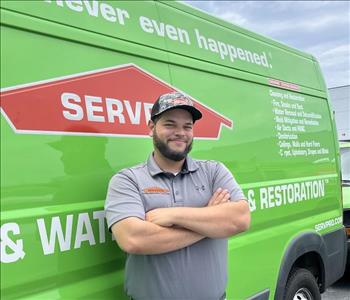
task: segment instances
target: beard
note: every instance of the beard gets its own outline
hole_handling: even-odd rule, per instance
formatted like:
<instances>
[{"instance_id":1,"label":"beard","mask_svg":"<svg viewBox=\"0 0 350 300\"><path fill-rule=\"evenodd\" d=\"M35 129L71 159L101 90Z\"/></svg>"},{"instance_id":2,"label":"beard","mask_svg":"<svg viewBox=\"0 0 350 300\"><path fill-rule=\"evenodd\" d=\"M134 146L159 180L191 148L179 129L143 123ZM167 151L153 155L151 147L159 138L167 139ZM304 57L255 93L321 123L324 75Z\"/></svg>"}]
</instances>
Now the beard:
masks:
<instances>
[{"instance_id":1,"label":"beard","mask_svg":"<svg viewBox=\"0 0 350 300\"><path fill-rule=\"evenodd\" d=\"M166 158L170 160L176 161L180 161L185 158L190 151L191 151L193 143L193 138L190 143L186 145L186 148L182 151L175 151L171 149L170 148L167 144L160 139L159 138L156 132L157 131L154 131L153 138L153 143L155 148Z\"/></svg>"}]
</instances>

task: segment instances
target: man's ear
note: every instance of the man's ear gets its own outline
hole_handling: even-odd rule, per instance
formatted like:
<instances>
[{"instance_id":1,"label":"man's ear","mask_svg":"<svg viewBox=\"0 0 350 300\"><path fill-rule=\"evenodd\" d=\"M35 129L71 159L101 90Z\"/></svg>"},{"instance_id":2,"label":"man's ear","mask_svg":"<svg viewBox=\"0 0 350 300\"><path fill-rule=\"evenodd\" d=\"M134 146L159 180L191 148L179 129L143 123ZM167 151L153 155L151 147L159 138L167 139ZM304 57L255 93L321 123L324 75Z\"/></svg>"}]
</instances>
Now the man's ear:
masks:
<instances>
[{"instance_id":1,"label":"man's ear","mask_svg":"<svg viewBox=\"0 0 350 300\"><path fill-rule=\"evenodd\" d=\"M149 136L152 137L153 137L153 130L155 126L155 123L151 120L149 120L148 123L148 128L150 129Z\"/></svg>"}]
</instances>

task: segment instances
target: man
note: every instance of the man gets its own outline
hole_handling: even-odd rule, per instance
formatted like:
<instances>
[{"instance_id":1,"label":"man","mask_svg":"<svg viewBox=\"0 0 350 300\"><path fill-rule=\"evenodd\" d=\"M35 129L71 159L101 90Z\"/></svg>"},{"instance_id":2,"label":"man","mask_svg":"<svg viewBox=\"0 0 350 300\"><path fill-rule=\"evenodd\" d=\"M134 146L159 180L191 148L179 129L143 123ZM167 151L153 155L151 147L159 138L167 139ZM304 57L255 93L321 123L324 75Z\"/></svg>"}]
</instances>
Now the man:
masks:
<instances>
[{"instance_id":1,"label":"man","mask_svg":"<svg viewBox=\"0 0 350 300\"><path fill-rule=\"evenodd\" d=\"M180 93L176 92L160 96L152 108L149 124L150 134L153 138L154 150L145 163L121 171L112 178L109 186L105 208L107 221L121 249L128 253L125 270L125 290L132 299L153 300L205 300L215 300L224 299L227 279L227 238L248 229L250 221L249 207L242 192L230 172L220 162L195 160L187 156L192 146L194 123L202 117L201 112L195 108L191 99Z\"/></svg>"}]
</instances>

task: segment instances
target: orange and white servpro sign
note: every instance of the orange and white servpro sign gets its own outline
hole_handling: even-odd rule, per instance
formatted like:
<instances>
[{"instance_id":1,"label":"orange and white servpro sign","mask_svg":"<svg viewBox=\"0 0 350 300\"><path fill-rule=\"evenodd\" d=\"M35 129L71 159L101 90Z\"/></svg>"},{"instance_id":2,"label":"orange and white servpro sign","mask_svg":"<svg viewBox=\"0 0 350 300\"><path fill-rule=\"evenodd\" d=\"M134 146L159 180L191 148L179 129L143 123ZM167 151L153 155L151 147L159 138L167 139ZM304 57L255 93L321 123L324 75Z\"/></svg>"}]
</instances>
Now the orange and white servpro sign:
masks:
<instances>
[{"instance_id":1,"label":"orange and white servpro sign","mask_svg":"<svg viewBox=\"0 0 350 300\"><path fill-rule=\"evenodd\" d=\"M162 94L178 90L135 65L130 64L97 70L25 85L6 88L1 91L1 111L16 133L82 134L95 135L130 136L139 137L148 136L149 131L147 124L150 118L150 111L155 100ZM232 129L232 121L193 99L196 107L203 112L203 120L196 125L195 136L199 138L210 139L218 139L222 125Z\"/></svg>"}]
</instances>

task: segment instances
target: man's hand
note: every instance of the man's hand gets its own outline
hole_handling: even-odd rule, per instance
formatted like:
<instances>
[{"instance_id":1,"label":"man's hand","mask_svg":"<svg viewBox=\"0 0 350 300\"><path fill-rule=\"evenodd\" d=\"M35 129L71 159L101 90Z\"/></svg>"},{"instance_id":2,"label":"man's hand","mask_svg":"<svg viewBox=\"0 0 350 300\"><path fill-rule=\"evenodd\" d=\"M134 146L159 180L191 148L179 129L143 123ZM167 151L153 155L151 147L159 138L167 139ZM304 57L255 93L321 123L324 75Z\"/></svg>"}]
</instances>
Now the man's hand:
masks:
<instances>
[{"instance_id":1,"label":"man's hand","mask_svg":"<svg viewBox=\"0 0 350 300\"><path fill-rule=\"evenodd\" d=\"M158 209L154 209L146 213L146 221L151 222L160 226L166 227L170 227L173 226L173 223L171 219L171 208L156 208Z\"/></svg>"},{"instance_id":2,"label":"man's hand","mask_svg":"<svg viewBox=\"0 0 350 300\"><path fill-rule=\"evenodd\" d=\"M227 189L218 188L210 199L207 205L208 206L212 206L217 205L228 202L230 199L230 195Z\"/></svg>"}]
</instances>

